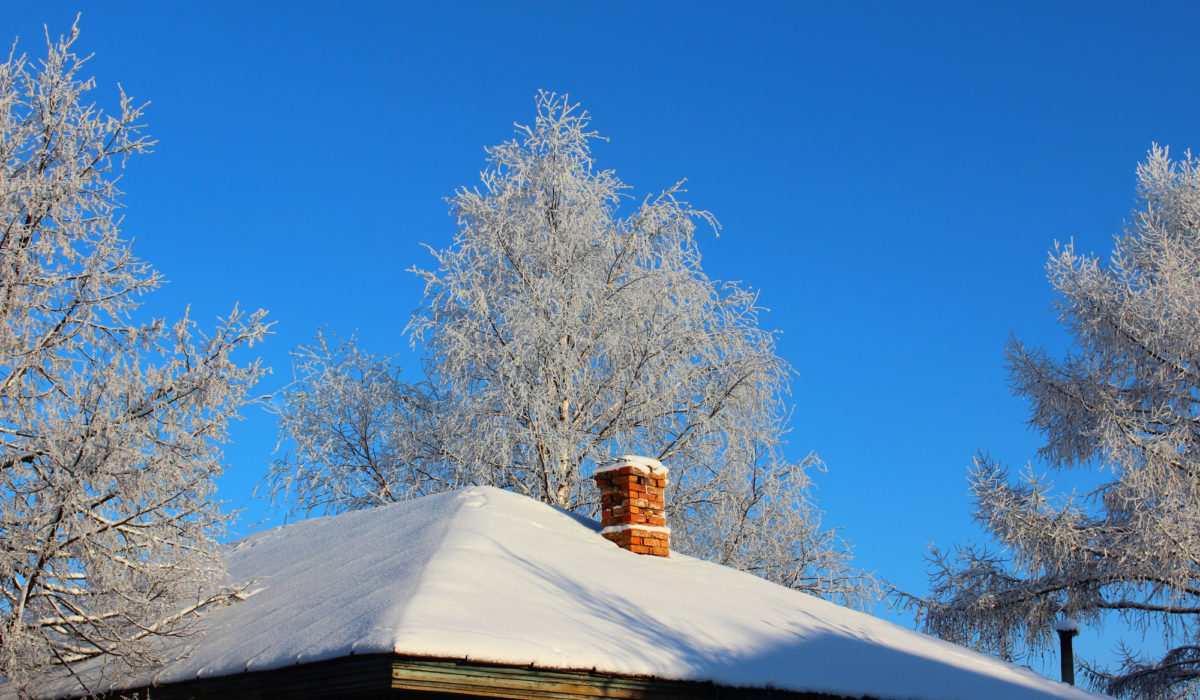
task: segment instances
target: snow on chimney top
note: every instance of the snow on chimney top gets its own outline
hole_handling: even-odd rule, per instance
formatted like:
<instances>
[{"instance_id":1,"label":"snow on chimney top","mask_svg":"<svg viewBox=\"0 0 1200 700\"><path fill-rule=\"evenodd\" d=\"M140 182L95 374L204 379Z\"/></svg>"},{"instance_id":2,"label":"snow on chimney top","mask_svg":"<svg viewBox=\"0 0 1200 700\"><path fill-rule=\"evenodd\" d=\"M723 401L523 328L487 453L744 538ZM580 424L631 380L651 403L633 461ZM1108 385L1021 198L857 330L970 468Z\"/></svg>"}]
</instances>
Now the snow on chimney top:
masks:
<instances>
[{"instance_id":1,"label":"snow on chimney top","mask_svg":"<svg viewBox=\"0 0 1200 700\"><path fill-rule=\"evenodd\" d=\"M669 555L669 532L665 520L665 490L668 470L657 460L642 456L625 455L595 470L592 475L600 490L602 515L602 535L619 546L632 552L665 557Z\"/></svg>"}]
</instances>

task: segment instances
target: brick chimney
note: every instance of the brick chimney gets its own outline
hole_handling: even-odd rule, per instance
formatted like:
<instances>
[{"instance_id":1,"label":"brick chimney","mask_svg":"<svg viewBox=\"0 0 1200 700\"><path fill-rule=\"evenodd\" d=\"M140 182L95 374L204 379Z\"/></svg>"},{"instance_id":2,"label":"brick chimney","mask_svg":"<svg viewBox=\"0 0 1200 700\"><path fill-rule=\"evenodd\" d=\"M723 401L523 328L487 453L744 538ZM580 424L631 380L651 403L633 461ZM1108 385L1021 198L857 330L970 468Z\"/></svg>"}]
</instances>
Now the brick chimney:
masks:
<instances>
[{"instance_id":1,"label":"brick chimney","mask_svg":"<svg viewBox=\"0 0 1200 700\"><path fill-rule=\"evenodd\" d=\"M619 546L632 552L665 557L669 556L669 532L665 520L665 492L667 469L658 461L651 458L626 455L595 470L593 476L600 490L602 515L602 535Z\"/></svg>"}]
</instances>

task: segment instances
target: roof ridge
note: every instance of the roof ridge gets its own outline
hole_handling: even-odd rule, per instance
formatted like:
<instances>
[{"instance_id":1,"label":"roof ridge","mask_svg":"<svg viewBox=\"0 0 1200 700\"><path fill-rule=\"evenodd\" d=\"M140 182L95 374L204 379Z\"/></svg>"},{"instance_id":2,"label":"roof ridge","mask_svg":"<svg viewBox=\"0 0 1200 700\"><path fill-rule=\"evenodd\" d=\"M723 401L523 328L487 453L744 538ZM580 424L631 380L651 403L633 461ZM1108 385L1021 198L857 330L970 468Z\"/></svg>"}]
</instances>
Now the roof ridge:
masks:
<instances>
[{"instance_id":1,"label":"roof ridge","mask_svg":"<svg viewBox=\"0 0 1200 700\"><path fill-rule=\"evenodd\" d=\"M411 586L411 593L404 602L388 611L388 624L393 630L390 642L394 653L398 642L396 631L402 630L409 617L410 612L419 602L422 592L429 583L431 566L446 556L445 544L450 535L456 531L455 526L459 521L464 508L468 507L475 508L479 503L478 495L473 492L489 487L473 486L429 495L442 496L455 505L443 511L442 517L434 522L441 527L435 539L430 541L426 556L421 563L416 580ZM352 654L360 647L360 642L356 642L351 645ZM413 502L429 497L424 496L397 503Z\"/></svg>"}]
</instances>

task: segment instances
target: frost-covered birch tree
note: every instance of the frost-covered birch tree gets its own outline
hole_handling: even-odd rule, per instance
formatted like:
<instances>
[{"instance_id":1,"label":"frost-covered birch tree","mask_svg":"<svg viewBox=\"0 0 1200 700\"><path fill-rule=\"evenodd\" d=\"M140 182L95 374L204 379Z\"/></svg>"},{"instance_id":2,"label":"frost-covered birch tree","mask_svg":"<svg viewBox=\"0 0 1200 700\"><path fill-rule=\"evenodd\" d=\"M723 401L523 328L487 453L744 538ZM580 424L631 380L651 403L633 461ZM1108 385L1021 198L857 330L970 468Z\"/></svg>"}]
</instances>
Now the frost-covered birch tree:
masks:
<instances>
[{"instance_id":1,"label":"frost-covered birch tree","mask_svg":"<svg viewBox=\"0 0 1200 700\"><path fill-rule=\"evenodd\" d=\"M856 602L874 594L874 581L848 568L849 549L834 533L820 530L820 514L812 500L809 472L822 466L814 454L795 462L783 456L789 367L776 353L773 334L760 329L756 295L736 284L714 282L704 274L694 234L698 223L716 225L714 218L682 201L680 185L631 203L628 188L612 171L598 169L592 157L588 114L562 97L541 93L533 126L518 127L517 138L487 150L491 161L479 188L460 190L449 202L458 232L451 247L433 252L436 269L415 271L426 282L425 300L408 325L415 346L425 353L426 384L406 385L389 359L360 352L352 343L330 346L323 340L301 351L297 384L285 396L280 427L292 449L276 463L267 485L276 496L291 490L302 508L351 509L467 484L488 484L510 489L561 507L590 512L598 505L589 472L616 455L634 453L657 457L672 467L668 509L676 548L821 595Z\"/></svg>"},{"instance_id":2,"label":"frost-covered birch tree","mask_svg":"<svg viewBox=\"0 0 1200 700\"><path fill-rule=\"evenodd\" d=\"M1169 651L1159 659L1124 649L1120 668L1090 670L1093 683L1105 692L1128 697L1194 697L1200 690L1200 377L1200 162L1189 154L1182 160L1172 160L1165 149L1155 147L1137 170L1140 206L1133 214L1106 265L1069 244L1056 248L1048 263L1049 278L1058 295L1059 315L1078 350L1057 361L1041 350L1013 340L1007 351L1012 386L1033 406L1030 424L1046 438L1038 455L1052 467L1090 469L1103 476L1095 490L1085 494L1056 494L1047 478L1028 470L1015 482L998 462L980 456L970 477L976 517L1004 549L1004 556L973 547L934 553L931 597L911 601L928 632L1008 657L1054 645L1051 624L1065 615L1095 626L1118 619L1138 635L1132 641L1136 650L1143 632L1164 639Z\"/></svg>"},{"instance_id":3,"label":"frost-covered birch tree","mask_svg":"<svg viewBox=\"0 0 1200 700\"><path fill-rule=\"evenodd\" d=\"M107 115L86 100L94 81L78 77L84 61L71 52L77 30L50 43L47 58L35 63L13 53L0 67L0 620L0 673L18 690L49 669L68 674L72 663L100 655L134 665L153 662L153 638L186 633L190 614L222 597L215 583L221 567L213 546L226 518L214 503L213 479L222 469L217 444L261 372L257 363L241 366L230 359L230 352L264 337L264 313L244 314L235 309L213 333L203 335L186 315L174 324L131 321L139 296L159 286L160 278L147 264L133 257L117 226L118 173L128 157L151 147L139 123L143 111L122 93L119 112Z\"/></svg>"}]
</instances>

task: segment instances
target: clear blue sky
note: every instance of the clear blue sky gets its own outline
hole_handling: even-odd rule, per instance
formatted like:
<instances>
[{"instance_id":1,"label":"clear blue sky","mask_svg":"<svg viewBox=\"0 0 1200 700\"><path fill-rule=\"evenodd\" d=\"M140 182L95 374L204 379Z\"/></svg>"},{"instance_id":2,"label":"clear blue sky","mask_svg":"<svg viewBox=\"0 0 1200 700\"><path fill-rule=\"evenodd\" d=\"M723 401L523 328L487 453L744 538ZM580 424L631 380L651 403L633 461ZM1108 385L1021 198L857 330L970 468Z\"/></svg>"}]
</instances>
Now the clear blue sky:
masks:
<instances>
[{"instance_id":1,"label":"clear blue sky","mask_svg":"<svg viewBox=\"0 0 1200 700\"><path fill-rule=\"evenodd\" d=\"M291 378L288 352L324 326L379 352L408 352L402 329L422 290L407 268L433 262L419 244L446 247L454 231L443 198L478 181L486 146L510 137L513 122L530 122L537 89L565 92L592 112L594 126L611 140L596 148L601 167L613 168L641 196L687 177L691 201L721 219L722 235L700 234L705 272L761 290L765 326L779 330L779 352L795 366L792 454L817 451L830 468L816 479L826 526L838 527L856 546L858 564L912 591L923 592L925 546L980 538L970 519L965 474L979 448L1018 467L1033 457L1038 441L1024 426L1027 408L1006 386L1002 352L1010 332L1060 353L1065 347L1043 271L1048 249L1059 239L1105 255L1134 203L1134 169L1154 141L1181 152L1200 147L1200 57L1194 33L1200 11L1194 3L827 3L759 3L733 10L717 3L405 3L383 2L31 3L6 0L0 4L0 38L20 36L23 52L43 54L42 24L58 34L83 10L81 52L94 52L95 99L111 110L118 81L134 97L151 101L147 121L159 147L127 168L124 232L171 283L147 300L145 312L174 319L187 303L206 326L234 305L268 308L277 324L261 355L276 371L261 387L275 392ZM273 418L254 408L234 429L220 495L244 513L240 534L283 519L252 494L276 446Z\"/></svg>"}]
</instances>

